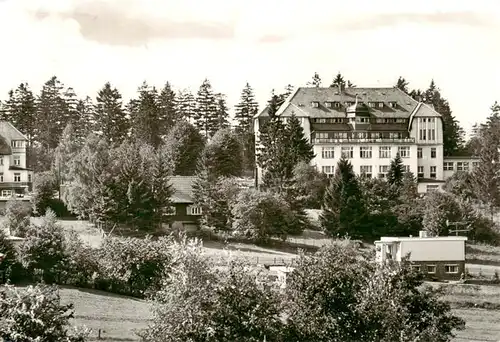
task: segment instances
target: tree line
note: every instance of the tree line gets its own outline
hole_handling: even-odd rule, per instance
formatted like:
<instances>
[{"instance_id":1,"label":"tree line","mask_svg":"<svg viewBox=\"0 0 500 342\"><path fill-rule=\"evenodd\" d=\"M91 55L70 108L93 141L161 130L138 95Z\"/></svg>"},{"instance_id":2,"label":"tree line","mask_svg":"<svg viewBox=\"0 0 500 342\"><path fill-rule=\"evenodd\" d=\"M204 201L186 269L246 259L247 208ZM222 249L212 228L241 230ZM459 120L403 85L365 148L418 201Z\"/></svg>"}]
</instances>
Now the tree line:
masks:
<instances>
[{"instance_id":1,"label":"tree line","mask_svg":"<svg viewBox=\"0 0 500 342\"><path fill-rule=\"evenodd\" d=\"M225 95L214 90L209 80L205 78L195 95L188 89L176 91L168 81L161 89L144 82L138 87L137 95L125 103L119 90L108 82L99 90L94 98L89 97L79 98L73 89L65 85L54 75L43 86L39 94L33 92L27 83L22 83L16 88L9 91L7 100L0 102L0 119L9 121L28 137L29 165L37 171L46 171L50 168L54 151L57 147L66 125L73 124L75 139L82 141L91 133L95 133L113 145L118 145L130 137L156 147L176 123L182 120L192 123L206 139L210 139L219 129L230 127L229 110ZM246 157L251 169L253 158L252 117L257 114L258 108L253 88L247 83L241 93L240 101L235 107L236 128L245 144Z\"/></svg>"}]
</instances>

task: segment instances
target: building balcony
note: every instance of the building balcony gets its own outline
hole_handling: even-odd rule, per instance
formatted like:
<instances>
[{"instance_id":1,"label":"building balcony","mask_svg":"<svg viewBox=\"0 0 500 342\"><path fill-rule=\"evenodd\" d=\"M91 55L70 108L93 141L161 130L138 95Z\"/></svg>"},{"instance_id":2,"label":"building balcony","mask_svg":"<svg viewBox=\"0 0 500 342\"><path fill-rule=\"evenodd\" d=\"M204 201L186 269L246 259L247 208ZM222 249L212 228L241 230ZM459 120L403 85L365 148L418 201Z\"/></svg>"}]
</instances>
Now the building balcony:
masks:
<instances>
[{"instance_id":1,"label":"building balcony","mask_svg":"<svg viewBox=\"0 0 500 342\"><path fill-rule=\"evenodd\" d=\"M398 144L415 144L415 138L371 138L367 139L353 138L316 138L311 140L313 144L333 144L337 143L342 144L371 143L377 143Z\"/></svg>"},{"instance_id":2,"label":"building balcony","mask_svg":"<svg viewBox=\"0 0 500 342\"><path fill-rule=\"evenodd\" d=\"M28 187L33 183L29 182L0 182L0 189L7 189L22 188L26 188Z\"/></svg>"}]
</instances>

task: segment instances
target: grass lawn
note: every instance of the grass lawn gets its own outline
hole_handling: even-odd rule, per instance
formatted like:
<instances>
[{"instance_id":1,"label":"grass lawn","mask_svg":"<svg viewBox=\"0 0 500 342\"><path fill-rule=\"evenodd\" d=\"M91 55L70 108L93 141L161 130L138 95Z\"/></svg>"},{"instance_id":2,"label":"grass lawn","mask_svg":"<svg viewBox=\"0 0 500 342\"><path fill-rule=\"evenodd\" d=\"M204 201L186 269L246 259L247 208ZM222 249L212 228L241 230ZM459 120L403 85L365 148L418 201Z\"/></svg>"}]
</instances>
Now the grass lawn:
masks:
<instances>
[{"instance_id":1,"label":"grass lawn","mask_svg":"<svg viewBox=\"0 0 500 342\"><path fill-rule=\"evenodd\" d=\"M90 336L92 340L97 340L98 330L101 329L101 340L118 342L119 341L137 341L140 339L135 335L134 331L146 328L149 320L151 316L149 303L143 300L111 294L105 292L93 290L69 288L61 288L60 293L62 303L74 303L75 317L72 323L77 326L84 325L93 330Z\"/></svg>"}]
</instances>

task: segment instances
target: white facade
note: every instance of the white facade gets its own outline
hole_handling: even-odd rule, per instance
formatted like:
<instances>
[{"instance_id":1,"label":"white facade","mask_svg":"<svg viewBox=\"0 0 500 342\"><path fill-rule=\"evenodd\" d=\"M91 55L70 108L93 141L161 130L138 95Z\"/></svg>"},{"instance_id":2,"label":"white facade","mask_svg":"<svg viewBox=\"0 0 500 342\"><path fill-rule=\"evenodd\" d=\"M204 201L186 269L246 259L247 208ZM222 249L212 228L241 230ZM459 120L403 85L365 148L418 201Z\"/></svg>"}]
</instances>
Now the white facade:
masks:
<instances>
[{"instance_id":1,"label":"white facade","mask_svg":"<svg viewBox=\"0 0 500 342\"><path fill-rule=\"evenodd\" d=\"M387 260L401 261L408 253L410 261L429 261L433 262L438 261L465 261L465 245L466 237L456 236L448 236L444 237L382 237L380 241L375 241L376 249L376 261L383 262Z\"/></svg>"},{"instance_id":2,"label":"white facade","mask_svg":"<svg viewBox=\"0 0 500 342\"><path fill-rule=\"evenodd\" d=\"M392 88L352 88L341 93L331 88L298 88L282 105L276 114L284 120L292 114L300 119L305 135L313 145L315 157L311 162L321 172L333 176L337 163L343 154L348 158L357 174L364 174L370 177L384 178L388 170L392 159L399 153L407 170L412 172L419 180L418 191L422 193L430 191L439 191L446 178L450 177L454 172L444 171L443 132L441 116L431 106L416 101L399 90ZM258 136L261 113L254 118L254 130L256 134L256 145L258 149ZM258 184L262 174L262 170L257 169ZM351 101L355 93L355 102ZM359 108L360 114L356 112Z\"/></svg>"}]
</instances>

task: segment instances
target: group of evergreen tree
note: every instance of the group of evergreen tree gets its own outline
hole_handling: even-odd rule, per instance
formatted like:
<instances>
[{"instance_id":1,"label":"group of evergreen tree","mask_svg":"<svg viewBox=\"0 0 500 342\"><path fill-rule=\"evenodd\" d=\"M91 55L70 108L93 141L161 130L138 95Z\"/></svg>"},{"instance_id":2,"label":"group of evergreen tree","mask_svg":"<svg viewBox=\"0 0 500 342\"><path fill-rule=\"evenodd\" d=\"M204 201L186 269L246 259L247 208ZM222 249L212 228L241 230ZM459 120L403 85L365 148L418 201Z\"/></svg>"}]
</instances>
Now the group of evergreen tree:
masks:
<instances>
[{"instance_id":1,"label":"group of evergreen tree","mask_svg":"<svg viewBox=\"0 0 500 342\"><path fill-rule=\"evenodd\" d=\"M17 88L10 91L7 100L0 103L0 119L9 121L28 137L29 166L38 171L48 171L52 165L55 151L66 126L72 124L75 139L82 143L89 133L95 133L114 146L118 146L129 137L155 147L159 146L176 123L184 121L194 124L205 140L211 138L218 130L230 127L229 110L225 95L214 91L209 80L205 78L196 95L185 89L176 92L168 81L160 90L144 82L139 88L135 97L125 103L119 90L108 82L97 92L95 99L88 97L79 99L72 88L65 86L55 75L44 84L38 96L33 92L27 83L21 83ZM253 90L247 82L242 92L240 101L236 106L236 127L239 138L244 146L245 163L248 170L254 170L254 153L252 117L257 113L258 107Z\"/></svg>"}]
</instances>

